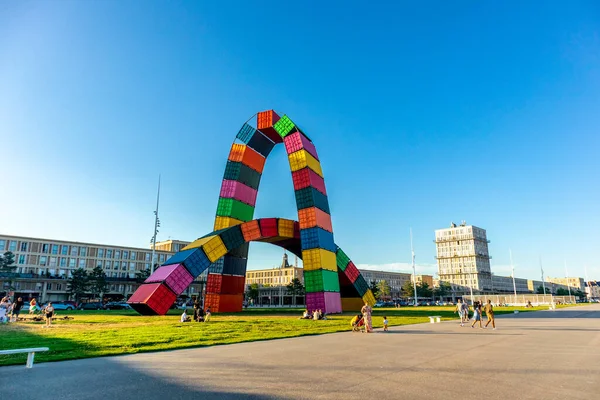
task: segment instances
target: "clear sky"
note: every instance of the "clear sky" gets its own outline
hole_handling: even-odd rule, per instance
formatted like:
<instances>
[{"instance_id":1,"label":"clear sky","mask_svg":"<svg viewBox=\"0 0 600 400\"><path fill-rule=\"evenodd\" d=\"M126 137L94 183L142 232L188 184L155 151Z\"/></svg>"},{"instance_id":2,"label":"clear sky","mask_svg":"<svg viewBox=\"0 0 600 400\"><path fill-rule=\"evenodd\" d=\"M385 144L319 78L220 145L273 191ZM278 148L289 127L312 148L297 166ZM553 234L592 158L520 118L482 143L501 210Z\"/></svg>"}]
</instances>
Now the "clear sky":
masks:
<instances>
[{"instance_id":1,"label":"clear sky","mask_svg":"<svg viewBox=\"0 0 600 400\"><path fill-rule=\"evenodd\" d=\"M435 273L434 230L462 221L487 229L494 273L509 274L509 247L512 251L518 277L539 278L539 255L549 276L565 276L565 258L571 275L583 276L586 263L591 278L600 279L599 155L600 147L600 4L595 1L458 1L454 2L276 1L0 1L0 233L146 247L152 234L157 175L163 174L160 239L192 240L211 231L227 152L241 124L258 111L273 108L297 121L317 144L328 188L336 241L359 264L404 271L410 261L409 227L413 229L418 272ZM292 183L284 149L279 145L267 160L255 216L296 218ZM251 246L250 267L271 267L280 261L281 249L261 244Z\"/></svg>"}]
</instances>

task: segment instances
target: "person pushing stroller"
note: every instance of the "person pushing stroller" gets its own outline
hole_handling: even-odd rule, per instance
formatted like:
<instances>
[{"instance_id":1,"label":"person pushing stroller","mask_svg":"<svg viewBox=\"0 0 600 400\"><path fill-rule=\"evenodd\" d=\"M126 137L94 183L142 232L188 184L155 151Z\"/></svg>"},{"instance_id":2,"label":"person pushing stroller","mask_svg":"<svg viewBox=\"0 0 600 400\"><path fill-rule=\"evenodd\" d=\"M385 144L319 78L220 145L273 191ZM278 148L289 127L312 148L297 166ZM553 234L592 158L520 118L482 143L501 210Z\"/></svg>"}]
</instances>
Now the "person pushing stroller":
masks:
<instances>
[{"instance_id":1,"label":"person pushing stroller","mask_svg":"<svg viewBox=\"0 0 600 400\"><path fill-rule=\"evenodd\" d=\"M364 320L362 314L357 314L357 315L353 317L351 321L352 331L355 332L361 332L364 325Z\"/></svg>"}]
</instances>

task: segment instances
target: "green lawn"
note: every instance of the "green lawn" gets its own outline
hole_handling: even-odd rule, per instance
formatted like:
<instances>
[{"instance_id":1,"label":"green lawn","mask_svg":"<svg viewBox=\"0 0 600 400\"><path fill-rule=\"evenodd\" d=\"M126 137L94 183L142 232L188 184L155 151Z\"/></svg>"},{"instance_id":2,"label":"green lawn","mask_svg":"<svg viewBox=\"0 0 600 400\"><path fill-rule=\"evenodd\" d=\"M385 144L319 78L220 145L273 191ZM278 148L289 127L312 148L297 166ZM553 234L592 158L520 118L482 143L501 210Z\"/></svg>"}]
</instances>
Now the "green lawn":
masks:
<instances>
[{"instance_id":1,"label":"green lawn","mask_svg":"<svg viewBox=\"0 0 600 400\"><path fill-rule=\"evenodd\" d=\"M73 359L205 346L329 333L350 330L349 321L353 313L331 316L325 321L300 320L301 309L250 309L241 313L214 315L209 323L179 323L179 311L173 310L166 316L147 317L138 315L132 311L59 311L57 317L68 315L75 319L55 321L50 329L43 328L43 322L23 322L0 325L0 349L13 349L35 347L49 347L51 351L36 354L36 362ZM441 315L443 320L456 319L453 307L406 307L399 309L374 309L373 324L376 328L382 327L382 316L386 315L391 325L404 325L428 322L428 315ZM24 364L27 357L23 355L0 356L0 365ZM515 307L497 308L495 314L512 313ZM525 309L521 307L519 311L532 311L537 309Z\"/></svg>"}]
</instances>

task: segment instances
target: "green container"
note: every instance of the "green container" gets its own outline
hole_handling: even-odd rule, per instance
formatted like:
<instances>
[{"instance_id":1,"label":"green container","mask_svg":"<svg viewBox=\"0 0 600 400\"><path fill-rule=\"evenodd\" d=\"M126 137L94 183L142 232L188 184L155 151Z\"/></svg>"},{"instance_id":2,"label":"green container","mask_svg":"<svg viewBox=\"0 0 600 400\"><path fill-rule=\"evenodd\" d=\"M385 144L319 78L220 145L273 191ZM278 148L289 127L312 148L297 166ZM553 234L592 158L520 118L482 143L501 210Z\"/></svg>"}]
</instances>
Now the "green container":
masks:
<instances>
[{"instance_id":1,"label":"green container","mask_svg":"<svg viewBox=\"0 0 600 400\"><path fill-rule=\"evenodd\" d=\"M293 122L286 116L288 115L284 115L273 127L282 138L284 138L293 130L295 126Z\"/></svg>"},{"instance_id":2,"label":"green container","mask_svg":"<svg viewBox=\"0 0 600 400\"><path fill-rule=\"evenodd\" d=\"M335 272L328 270L321 269L317 270L309 271L304 271L304 275L305 287L307 292L321 292L325 291L330 292L339 292L340 290L338 274Z\"/></svg>"},{"instance_id":3,"label":"green container","mask_svg":"<svg viewBox=\"0 0 600 400\"><path fill-rule=\"evenodd\" d=\"M226 198L219 198L217 209L217 216L230 217L246 222L253 219L254 207L251 206L234 199Z\"/></svg>"},{"instance_id":4,"label":"green container","mask_svg":"<svg viewBox=\"0 0 600 400\"><path fill-rule=\"evenodd\" d=\"M336 260L338 268L342 271L345 271L350 260L348 256L338 247L336 254Z\"/></svg>"}]
</instances>

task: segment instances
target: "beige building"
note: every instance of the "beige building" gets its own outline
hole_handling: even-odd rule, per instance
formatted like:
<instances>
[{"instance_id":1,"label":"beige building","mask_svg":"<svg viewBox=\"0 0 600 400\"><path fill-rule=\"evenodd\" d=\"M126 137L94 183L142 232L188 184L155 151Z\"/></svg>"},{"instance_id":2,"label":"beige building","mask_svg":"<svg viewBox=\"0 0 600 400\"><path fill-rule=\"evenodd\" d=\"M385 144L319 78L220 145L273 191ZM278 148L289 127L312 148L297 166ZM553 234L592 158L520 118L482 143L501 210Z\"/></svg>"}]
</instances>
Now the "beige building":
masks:
<instances>
[{"instance_id":1,"label":"beige building","mask_svg":"<svg viewBox=\"0 0 600 400\"><path fill-rule=\"evenodd\" d=\"M11 284L16 295L27 298L37 297L44 301L68 300L66 279L70 277L73 271L80 268L90 271L98 265L105 271L109 285L109 295L122 295L126 298L136 290L139 284L136 280L136 272L151 268L151 249L144 248L38 238L0 235L0 255L10 250L15 256L16 268L11 276L0 277L0 292L7 292ZM162 264L183 245L190 242L170 241L157 242L156 263ZM188 291L198 291L202 288L194 285Z\"/></svg>"},{"instance_id":2,"label":"beige building","mask_svg":"<svg viewBox=\"0 0 600 400\"><path fill-rule=\"evenodd\" d=\"M433 288L434 286L434 280L433 276L429 275L416 275L416 282L419 283L425 283L430 287L428 288ZM413 281L413 277L411 274L411 281ZM438 286L439 288L439 284L438 282Z\"/></svg>"},{"instance_id":3,"label":"beige building","mask_svg":"<svg viewBox=\"0 0 600 400\"><path fill-rule=\"evenodd\" d=\"M359 271L369 286L373 283L372 282L378 283L384 280L390 285L391 293L391 298L396 298L401 297L401 290L403 286L406 282L412 282L412 274L408 273L381 271L368 270L360 269Z\"/></svg>"},{"instance_id":4,"label":"beige building","mask_svg":"<svg viewBox=\"0 0 600 400\"><path fill-rule=\"evenodd\" d=\"M579 290L583 292L585 288L584 282L584 278L575 277L571 277L557 278L547 277L546 280L548 282L563 285L572 289L570 290Z\"/></svg>"},{"instance_id":5,"label":"beige building","mask_svg":"<svg viewBox=\"0 0 600 400\"><path fill-rule=\"evenodd\" d=\"M515 287L517 293L528 293L530 292L528 283L528 279L518 278L514 278L514 286L513 283L513 278L510 276L507 277L505 276L492 275L492 293L514 293Z\"/></svg>"},{"instance_id":6,"label":"beige building","mask_svg":"<svg viewBox=\"0 0 600 400\"><path fill-rule=\"evenodd\" d=\"M303 269L297 266L297 258L295 267L289 265L287 253L284 253L281 265L271 269L251 270L247 270L245 278L245 283L246 287L253 284L257 284L263 287L287 286L293 279L299 279L302 284L304 284L303 275Z\"/></svg>"},{"instance_id":7,"label":"beige building","mask_svg":"<svg viewBox=\"0 0 600 400\"><path fill-rule=\"evenodd\" d=\"M585 282L585 292L587 296L588 299L600 299L600 282L596 281L587 281L589 282Z\"/></svg>"},{"instance_id":8,"label":"beige building","mask_svg":"<svg viewBox=\"0 0 600 400\"><path fill-rule=\"evenodd\" d=\"M476 292L492 291L492 281L490 263L491 258L488 251L488 241L485 229L469 225L464 222L459 226L453 223L450 228L435 230L436 256L440 281L448 282L457 294L469 292L470 287Z\"/></svg>"}]
</instances>

